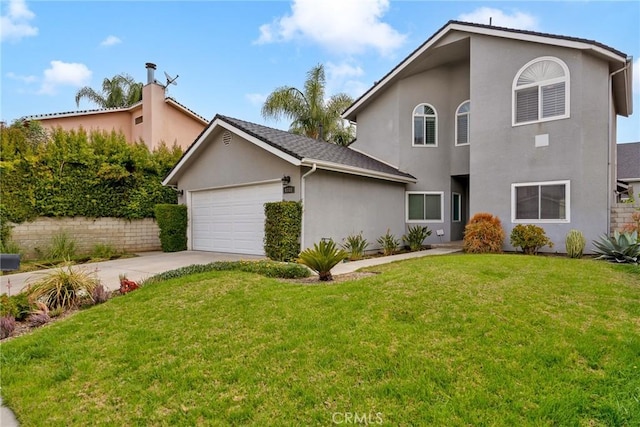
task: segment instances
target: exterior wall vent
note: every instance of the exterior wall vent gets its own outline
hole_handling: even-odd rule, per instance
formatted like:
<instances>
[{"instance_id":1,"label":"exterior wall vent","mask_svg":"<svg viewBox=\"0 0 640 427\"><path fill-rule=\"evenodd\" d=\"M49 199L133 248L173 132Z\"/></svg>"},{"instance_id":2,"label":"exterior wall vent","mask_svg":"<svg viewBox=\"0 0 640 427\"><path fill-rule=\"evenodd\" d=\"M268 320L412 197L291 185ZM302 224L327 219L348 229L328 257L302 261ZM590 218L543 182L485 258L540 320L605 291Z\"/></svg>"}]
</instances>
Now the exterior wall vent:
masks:
<instances>
[{"instance_id":1,"label":"exterior wall vent","mask_svg":"<svg viewBox=\"0 0 640 427\"><path fill-rule=\"evenodd\" d=\"M222 136L222 140L224 144L224 145L228 145L231 143L233 136L231 132L227 131L225 131Z\"/></svg>"}]
</instances>

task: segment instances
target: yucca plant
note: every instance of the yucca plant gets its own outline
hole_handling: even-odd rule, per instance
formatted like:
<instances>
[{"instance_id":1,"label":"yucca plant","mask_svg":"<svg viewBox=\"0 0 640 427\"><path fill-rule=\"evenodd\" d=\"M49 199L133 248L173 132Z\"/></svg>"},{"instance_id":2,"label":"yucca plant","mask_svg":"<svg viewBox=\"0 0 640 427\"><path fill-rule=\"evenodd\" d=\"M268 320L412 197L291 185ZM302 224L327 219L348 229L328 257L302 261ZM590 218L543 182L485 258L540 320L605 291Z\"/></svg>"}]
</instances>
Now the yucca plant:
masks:
<instances>
[{"instance_id":1,"label":"yucca plant","mask_svg":"<svg viewBox=\"0 0 640 427\"><path fill-rule=\"evenodd\" d=\"M432 231L425 226L417 225L413 227L409 226L407 235L403 235L402 239L409 247L411 251L417 251L421 249L423 241L429 236L431 235Z\"/></svg>"},{"instance_id":2,"label":"yucca plant","mask_svg":"<svg viewBox=\"0 0 640 427\"><path fill-rule=\"evenodd\" d=\"M318 273L320 281L329 281L333 280L331 273L331 269L336 265L349 256L344 250L338 248L333 240L323 240L313 245L313 249L308 248L301 252L299 256L298 262L310 268L314 271Z\"/></svg>"},{"instance_id":3,"label":"yucca plant","mask_svg":"<svg viewBox=\"0 0 640 427\"><path fill-rule=\"evenodd\" d=\"M394 255L398 250L400 244L400 240L390 233L390 230L388 229L386 234L378 238L377 241L382 248L384 256Z\"/></svg>"},{"instance_id":4,"label":"yucca plant","mask_svg":"<svg viewBox=\"0 0 640 427\"><path fill-rule=\"evenodd\" d=\"M571 229L568 233L565 240L565 244L567 255L571 258L581 258L583 254L586 244L586 240L584 236L580 231L575 229Z\"/></svg>"},{"instance_id":5,"label":"yucca plant","mask_svg":"<svg viewBox=\"0 0 640 427\"><path fill-rule=\"evenodd\" d=\"M596 259L604 259L612 262L638 264L640 261L640 244L637 231L630 233L622 233L615 231L613 236L602 236L599 241L592 242L596 248L595 253L599 255Z\"/></svg>"},{"instance_id":6,"label":"yucca plant","mask_svg":"<svg viewBox=\"0 0 640 427\"><path fill-rule=\"evenodd\" d=\"M362 259L366 250L369 245L366 239L362 236L362 232L350 235L344 239L345 241L341 247L347 252L349 260L353 261Z\"/></svg>"},{"instance_id":7,"label":"yucca plant","mask_svg":"<svg viewBox=\"0 0 640 427\"><path fill-rule=\"evenodd\" d=\"M39 301L45 304L49 309L53 310L59 307L66 309L76 306L82 296L92 297L95 287L99 284L99 280L93 272L88 272L80 268L72 268L71 263L65 263L67 264L48 273L41 279L35 282L28 291L29 297L34 301Z\"/></svg>"}]
</instances>

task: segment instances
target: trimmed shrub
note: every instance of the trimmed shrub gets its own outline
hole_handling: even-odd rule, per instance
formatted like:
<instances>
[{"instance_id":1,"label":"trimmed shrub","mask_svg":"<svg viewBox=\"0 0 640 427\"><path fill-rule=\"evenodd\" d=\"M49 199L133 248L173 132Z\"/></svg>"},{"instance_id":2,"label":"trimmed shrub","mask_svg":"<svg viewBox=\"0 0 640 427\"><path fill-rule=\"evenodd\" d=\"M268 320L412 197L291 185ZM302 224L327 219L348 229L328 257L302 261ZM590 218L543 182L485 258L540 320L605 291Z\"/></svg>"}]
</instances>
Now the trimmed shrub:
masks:
<instances>
[{"instance_id":1,"label":"trimmed shrub","mask_svg":"<svg viewBox=\"0 0 640 427\"><path fill-rule=\"evenodd\" d=\"M411 251L417 251L421 249L423 241L429 236L431 235L432 231L427 228L429 227L417 225L413 227L409 226L408 233L401 238L409 247Z\"/></svg>"},{"instance_id":2,"label":"trimmed shrub","mask_svg":"<svg viewBox=\"0 0 640 427\"><path fill-rule=\"evenodd\" d=\"M188 218L186 205L160 204L155 206L155 215L160 232L159 235L163 252L175 252L187 249L187 224Z\"/></svg>"},{"instance_id":3,"label":"trimmed shrub","mask_svg":"<svg viewBox=\"0 0 640 427\"><path fill-rule=\"evenodd\" d=\"M332 240L323 240L315 244L313 248L308 248L301 252L299 258L298 262L305 265L318 273L320 281L329 281L333 280L331 273L331 269L336 265L346 259L348 255L342 249L338 249L334 241Z\"/></svg>"},{"instance_id":4,"label":"trimmed shrub","mask_svg":"<svg viewBox=\"0 0 640 427\"><path fill-rule=\"evenodd\" d=\"M379 243L381 247L385 256L393 255L397 252L400 245L400 241L395 235L391 234L389 228L385 234L377 239L378 245Z\"/></svg>"},{"instance_id":5,"label":"trimmed shrub","mask_svg":"<svg viewBox=\"0 0 640 427\"><path fill-rule=\"evenodd\" d=\"M581 258L583 254L586 244L586 240L583 234L579 230L573 229L568 232L565 240L565 244L567 255L571 258Z\"/></svg>"},{"instance_id":6,"label":"trimmed shrub","mask_svg":"<svg viewBox=\"0 0 640 427\"><path fill-rule=\"evenodd\" d=\"M344 239L344 243L342 245L343 250L347 252L349 260L353 261L362 259L366 250L369 245L366 239L364 239L361 232L359 233L350 235Z\"/></svg>"},{"instance_id":7,"label":"trimmed shrub","mask_svg":"<svg viewBox=\"0 0 640 427\"><path fill-rule=\"evenodd\" d=\"M537 254L540 248L548 245L551 249L553 246L553 242L547 237L543 228L532 224L518 224L513 229L510 236L510 243L515 247L521 249L524 254Z\"/></svg>"},{"instance_id":8,"label":"trimmed shrub","mask_svg":"<svg viewBox=\"0 0 640 427\"><path fill-rule=\"evenodd\" d=\"M264 207L265 211L265 225L264 248L266 256L275 261L290 261L296 259L300 251L300 239L302 219L302 206L300 202L285 201L280 202L275 202L265 203Z\"/></svg>"},{"instance_id":9,"label":"trimmed shrub","mask_svg":"<svg viewBox=\"0 0 640 427\"><path fill-rule=\"evenodd\" d=\"M489 213L477 213L471 219L465 228L463 243L463 248L466 253L501 253L505 237L505 233L503 229L499 218Z\"/></svg>"}]
</instances>

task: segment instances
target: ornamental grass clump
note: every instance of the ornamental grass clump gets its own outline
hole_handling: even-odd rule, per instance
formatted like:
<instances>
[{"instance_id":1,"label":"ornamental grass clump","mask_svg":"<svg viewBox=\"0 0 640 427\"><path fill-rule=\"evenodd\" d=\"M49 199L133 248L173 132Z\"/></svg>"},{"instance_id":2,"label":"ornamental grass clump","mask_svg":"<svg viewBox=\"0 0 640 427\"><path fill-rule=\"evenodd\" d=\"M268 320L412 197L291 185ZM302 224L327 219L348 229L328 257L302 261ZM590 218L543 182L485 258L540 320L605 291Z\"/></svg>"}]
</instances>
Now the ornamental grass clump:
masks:
<instances>
[{"instance_id":1,"label":"ornamental grass clump","mask_svg":"<svg viewBox=\"0 0 640 427\"><path fill-rule=\"evenodd\" d=\"M471 219L465 228L463 243L463 248L466 253L501 253L505 237L505 234L499 218L489 213L477 213Z\"/></svg>"},{"instance_id":2,"label":"ornamental grass clump","mask_svg":"<svg viewBox=\"0 0 640 427\"><path fill-rule=\"evenodd\" d=\"M537 254L540 249L545 246L553 247L553 242L547 237L543 228L532 224L518 224L513 229L510 236L510 242L515 248L520 248L523 253L531 255L533 254Z\"/></svg>"},{"instance_id":3,"label":"ornamental grass clump","mask_svg":"<svg viewBox=\"0 0 640 427\"><path fill-rule=\"evenodd\" d=\"M377 240L381 247L385 256L389 256L394 254L397 252L400 245L400 241L395 235L391 234L389 228L384 236L380 236Z\"/></svg>"},{"instance_id":4,"label":"ornamental grass clump","mask_svg":"<svg viewBox=\"0 0 640 427\"><path fill-rule=\"evenodd\" d=\"M416 225L417 226L409 226L407 235L403 235L402 239L409 247L411 251L417 251L422 249L422 243L427 237L431 235L432 231L427 228L429 227Z\"/></svg>"},{"instance_id":5,"label":"ornamental grass clump","mask_svg":"<svg viewBox=\"0 0 640 427\"><path fill-rule=\"evenodd\" d=\"M567 255L571 258L582 258L583 254L586 244L586 240L583 234L579 230L573 229L568 232L565 240L565 244Z\"/></svg>"},{"instance_id":6,"label":"ornamental grass clump","mask_svg":"<svg viewBox=\"0 0 640 427\"><path fill-rule=\"evenodd\" d=\"M366 250L369 245L366 239L362 236L362 232L350 235L344 239L346 241L342 244L342 248L347 252L349 260L354 261L362 259Z\"/></svg>"},{"instance_id":7,"label":"ornamental grass clump","mask_svg":"<svg viewBox=\"0 0 640 427\"><path fill-rule=\"evenodd\" d=\"M313 248L308 248L301 252L299 256L298 262L308 267L317 273L318 273L320 281L329 281L333 280L331 273L331 269L349 256L344 250L338 248L333 240L323 240L315 244Z\"/></svg>"},{"instance_id":8,"label":"ornamental grass clump","mask_svg":"<svg viewBox=\"0 0 640 427\"><path fill-rule=\"evenodd\" d=\"M67 265L55 269L33 284L28 291L29 297L34 301L39 301L45 304L49 309L53 310L58 308L69 309L78 305L83 295L92 298L95 287L100 283L94 272L88 272L80 268L73 268L69 262Z\"/></svg>"},{"instance_id":9,"label":"ornamental grass clump","mask_svg":"<svg viewBox=\"0 0 640 427\"><path fill-rule=\"evenodd\" d=\"M596 248L595 253L599 255L596 259L601 259L613 262L636 264L640 263L640 243L638 240L638 232L628 233L622 233L615 231L613 236L609 237L605 235L601 237L599 241L592 242Z\"/></svg>"}]
</instances>

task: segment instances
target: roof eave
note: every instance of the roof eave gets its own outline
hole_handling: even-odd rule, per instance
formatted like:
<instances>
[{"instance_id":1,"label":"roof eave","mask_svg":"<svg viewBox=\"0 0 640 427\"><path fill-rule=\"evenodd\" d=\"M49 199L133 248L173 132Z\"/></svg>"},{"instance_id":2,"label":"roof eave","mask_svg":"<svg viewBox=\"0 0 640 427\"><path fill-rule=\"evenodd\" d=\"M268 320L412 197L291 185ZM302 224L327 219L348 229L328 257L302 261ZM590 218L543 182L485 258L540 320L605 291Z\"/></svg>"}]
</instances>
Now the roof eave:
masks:
<instances>
[{"instance_id":1,"label":"roof eave","mask_svg":"<svg viewBox=\"0 0 640 427\"><path fill-rule=\"evenodd\" d=\"M330 162L308 158L303 158L300 165L311 167L315 164L320 169L337 172L346 173L354 175L379 179L401 183L417 183L417 178L409 177L381 172L368 169L351 166Z\"/></svg>"}]
</instances>

